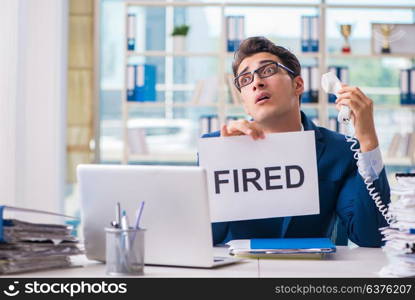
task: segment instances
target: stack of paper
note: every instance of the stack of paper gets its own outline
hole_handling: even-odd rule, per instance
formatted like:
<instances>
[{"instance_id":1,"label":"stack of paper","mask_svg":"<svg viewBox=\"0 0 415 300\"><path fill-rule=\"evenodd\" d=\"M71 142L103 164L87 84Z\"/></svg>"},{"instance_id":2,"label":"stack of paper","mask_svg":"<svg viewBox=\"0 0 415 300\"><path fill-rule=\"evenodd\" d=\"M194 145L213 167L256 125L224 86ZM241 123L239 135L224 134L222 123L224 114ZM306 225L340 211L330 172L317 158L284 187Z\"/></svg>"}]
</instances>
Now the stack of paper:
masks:
<instances>
[{"instance_id":1,"label":"stack of paper","mask_svg":"<svg viewBox=\"0 0 415 300\"><path fill-rule=\"evenodd\" d=\"M386 277L404 277L415 276L415 174L396 174L398 186L391 192L399 197L389 205L389 214L393 216L393 221L390 227L386 227L381 229L383 235L386 242L383 248L387 255L389 264L380 270L380 275Z\"/></svg>"},{"instance_id":2,"label":"stack of paper","mask_svg":"<svg viewBox=\"0 0 415 300\"><path fill-rule=\"evenodd\" d=\"M234 240L228 242L230 254L241 257L254 258L293 258L310 259L321 258L328 253L335 253L336 248L329 238L271 238L269 239Z\"/></svg>"},{"instance_id":3,"label":"stack of paper","mask_svg":"<svg viewBox=\"0 0 415 300\"><path fill-rule=\"evenodd\" d=\"M71 266L70 256L80 254L83 253L78 246L76 238L71 235L71 227L66 225L48 224L32 223L14 219L6 219L0 218L0 274L7 274L31 271L49 268L66 267Z\"/></svg>"}]
</instances>

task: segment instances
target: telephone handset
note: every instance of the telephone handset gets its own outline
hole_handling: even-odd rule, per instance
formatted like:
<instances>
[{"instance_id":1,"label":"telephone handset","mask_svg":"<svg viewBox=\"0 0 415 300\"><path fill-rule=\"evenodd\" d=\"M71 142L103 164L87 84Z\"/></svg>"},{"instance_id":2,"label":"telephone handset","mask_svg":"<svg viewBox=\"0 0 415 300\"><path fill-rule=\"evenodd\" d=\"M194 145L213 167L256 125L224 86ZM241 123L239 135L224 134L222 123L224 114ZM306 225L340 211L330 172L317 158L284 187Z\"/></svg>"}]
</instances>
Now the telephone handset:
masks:
<instances>
[{"instance_id":1,"label":"telephone handset","mask_svg":"<svg viewBox=\"0 0 415 300\"><path fill-rule=\"evenodd\" d=\"M387 208L382 202L379 193L375 191L375 188L370 178L367 174L363 174L364 182L369 193L369 194L375 203L378 209L384 217L389 226L391 224L392 220L391 216L388 213ZM322 75L321 82L323 90L327 93L334 94L337 98L339 97L338 92L341 88L341 82L333 72L329 72ZM350 119L350 109L347 105L342 105L338 115L338 122L344 124L348 126L352 126ZM352 144L350 148L353 153L354 151L354 157L356 160L358 166L358 154L360 151L360 149L354 146L358 145L356 140L352 134L346 134L346 141Z\"/></svg>"}]
</instances>

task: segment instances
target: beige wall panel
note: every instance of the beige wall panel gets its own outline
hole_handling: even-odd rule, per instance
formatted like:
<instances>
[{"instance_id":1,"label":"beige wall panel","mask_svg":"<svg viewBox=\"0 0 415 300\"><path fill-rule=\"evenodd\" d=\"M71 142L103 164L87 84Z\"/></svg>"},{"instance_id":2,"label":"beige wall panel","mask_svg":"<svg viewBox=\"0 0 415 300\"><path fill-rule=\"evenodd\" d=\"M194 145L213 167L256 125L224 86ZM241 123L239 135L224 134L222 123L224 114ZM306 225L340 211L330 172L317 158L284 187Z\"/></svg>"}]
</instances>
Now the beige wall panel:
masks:
<instances>
[{"instance_id":1,"label":"beige wall panel","mask_svg":"<svg viewBox=\"0 0 415 300\"><path fill-rule=\"evenodd\" d=\"M74 166L71 168L67 168L67 181L71 183L77 182L76 181L76 166L80 164L86 163L90 163L92 159L92 154L89 152L69 152L67 156L68 162L68 166Z\"/></svg>"},{"instance_id":2,"label":"beige wall panel","mask_svg":"<svg viewBox=\"0 0 415 300\"><path fill-rule=\"evenodd\" d=\"M69 3L70 10L70 14L93 14L93 10L94 2L93 0L70 0Z\"/></svg>"},{"instance_id":3,"label":"beige wall panel","mask_svg":"<svg viewBox=\"0 0 415 300\"><path fill-rule=\"evenodd\" d=\"M93 87L92 76L92 71L86 70L70 70L68 73L68 125L79 125L92 126L93 108L93 96L92 91Z\"/></svg>"},{"instance_id":4,"label":"beige wall panel","mask_svg":"<svg viewBox=\"0 0 415 300\"><path fill-rule=\"evenodd\" d=\"M67 144L70 151L75 148L78 147L85 147L82 149L89 149L89 144L92 137L92 129L88 126L70 126L67 131Z\"/></svg>"},{"instance_id":5,"label":"beige wall panel","mask_svg":"<svg viewBox=\"0 0 415 300\"><path fill-rule=\"evenodd\" d=\"M93 18L86 16L70 16L69 41L69 68L93 68Z\"/></svg>"}]
</instances>

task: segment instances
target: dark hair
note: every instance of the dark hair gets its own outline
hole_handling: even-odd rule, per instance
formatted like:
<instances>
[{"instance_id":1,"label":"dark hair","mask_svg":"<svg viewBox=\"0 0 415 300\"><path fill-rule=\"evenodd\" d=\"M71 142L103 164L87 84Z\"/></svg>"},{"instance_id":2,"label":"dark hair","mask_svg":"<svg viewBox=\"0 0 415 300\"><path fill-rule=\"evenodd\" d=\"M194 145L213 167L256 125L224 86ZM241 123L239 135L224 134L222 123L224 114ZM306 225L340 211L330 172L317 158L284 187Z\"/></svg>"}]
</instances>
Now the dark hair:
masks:
<instances>
[{"instance_id":1,"label":"dark hair","mask_svg":"<svg viewBox=\"0 0 415 300\"><path fill-rule=\"evenodd\" d=\"M276 56L281 60L282 64L292 70L295 74L288 73L291 78L293 78L301 74L301 66L297 58L294 54L284 47L275 45L275 44L266 38L261 36L251 37L244 40L241 44L239 48L235 53L234 60L232 64L232 68L234 76L236 76L238 68L241 63L245 58L260 52L267 52L272 54Z\"/></svg>"}]
</instances>

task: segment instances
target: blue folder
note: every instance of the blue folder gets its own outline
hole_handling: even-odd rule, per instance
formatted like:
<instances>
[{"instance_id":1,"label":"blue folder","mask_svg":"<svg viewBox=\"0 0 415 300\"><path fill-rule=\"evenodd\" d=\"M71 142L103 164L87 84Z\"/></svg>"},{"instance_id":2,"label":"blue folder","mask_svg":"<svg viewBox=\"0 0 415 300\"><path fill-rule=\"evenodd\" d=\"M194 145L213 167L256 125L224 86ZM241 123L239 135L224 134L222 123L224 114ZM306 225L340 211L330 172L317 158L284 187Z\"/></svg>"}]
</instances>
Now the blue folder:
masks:
<instances>
[{"instance_id":1,"label":"blue folder","mask_svg":"<svg viewBox=\"0 0 415 300\"><path fill-rule=\"evenodd\" d=\"M236 256L258 258L321 258L326 254L336 252L336 247L329 238L273 238L269 239L234 240L227 243L230 246L229 253Z\"/></svg>"},{"instance_id":2,"label":"blue folder","mask_svg":"<svg viewBox=\"0 0 415 300\"><path fill-rule=\"evenodd\" d=\"M335 250L336 248L330 239L326 238L276 238L274 239L251 239L251 249L282 249L286 250L293 249L326 249Z\"/></svg>"}]
</instances>

